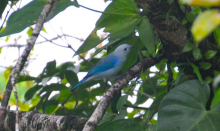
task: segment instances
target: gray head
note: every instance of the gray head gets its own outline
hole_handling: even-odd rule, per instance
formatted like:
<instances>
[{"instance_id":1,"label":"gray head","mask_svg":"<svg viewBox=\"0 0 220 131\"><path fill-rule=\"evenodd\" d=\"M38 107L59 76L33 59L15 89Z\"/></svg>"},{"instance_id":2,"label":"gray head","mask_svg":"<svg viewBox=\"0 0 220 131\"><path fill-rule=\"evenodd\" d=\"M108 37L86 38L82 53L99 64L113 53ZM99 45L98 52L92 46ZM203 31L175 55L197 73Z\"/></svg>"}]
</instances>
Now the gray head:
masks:
<instances>
[{"instance_id":1,"label":"gray head","mask_svg":"<svg viewBox=\"0 0 220 131\"><path fill-rule=\"evenodd\" d=\"M127 55L134 46L133 45L123 44L119 46L115 49L114 54L119 57L126 57Z\"/></svg>"}]
</instances>

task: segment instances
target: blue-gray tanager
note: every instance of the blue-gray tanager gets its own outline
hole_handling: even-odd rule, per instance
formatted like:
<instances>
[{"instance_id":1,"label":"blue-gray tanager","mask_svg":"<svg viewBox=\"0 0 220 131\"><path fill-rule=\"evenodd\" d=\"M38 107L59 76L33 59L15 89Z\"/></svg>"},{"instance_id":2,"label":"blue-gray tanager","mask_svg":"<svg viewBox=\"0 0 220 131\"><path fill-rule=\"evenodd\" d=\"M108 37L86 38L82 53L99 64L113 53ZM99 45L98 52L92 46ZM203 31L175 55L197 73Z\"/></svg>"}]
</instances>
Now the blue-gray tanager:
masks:
<instances>
[{"instance_id":1,"label":"blue-gray tanager","mask_svg":"<svg viewBox=\"0 0 220 131\"><path fill-rule=\"evenodd\" d=\"M125 44L123 44L119 46L115 49L115 51L111 53L99 61L87 74L84 78L73 87L71 89L71 93L74 90L83 83L93 80L103 79L107 79L111 77L117 73L120 70L126 59L128 54L133 46L131 45Z\"/></svg>"}]
</instances>

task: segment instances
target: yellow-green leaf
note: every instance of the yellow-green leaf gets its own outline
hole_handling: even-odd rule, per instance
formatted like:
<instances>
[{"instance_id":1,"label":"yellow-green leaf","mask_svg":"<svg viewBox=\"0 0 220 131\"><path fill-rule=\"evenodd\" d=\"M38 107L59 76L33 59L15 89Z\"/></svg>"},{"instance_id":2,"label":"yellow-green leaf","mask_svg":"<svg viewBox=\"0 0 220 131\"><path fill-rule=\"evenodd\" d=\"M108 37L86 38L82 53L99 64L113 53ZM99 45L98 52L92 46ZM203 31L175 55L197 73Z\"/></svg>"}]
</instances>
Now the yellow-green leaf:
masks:
<instances>
[{"instance_id":1,"label":"yellow-green leaf","mask_svg":"<svg viewBox=\"0 0 220 131\"><path fill-rule=\"evenodd\" d=\"M220 12L216 9L212 9L214 10L209 10L204 12L197 17L193 24L192 29L192 33L196 42L198 43L210 33L220 24Z\"/></svg>"},{"instance_id":2,"label":"yellow-green leaf","mask_svg":"<svg viewBox=\"0 0 220 131\"><path fill-rule=\"evenodd\" d=\"M191 6L200 6L207 7L216 6L220 6L220 0L180 0L180 3L183 4L187 4Z\"/></svg>"}]
</instances>

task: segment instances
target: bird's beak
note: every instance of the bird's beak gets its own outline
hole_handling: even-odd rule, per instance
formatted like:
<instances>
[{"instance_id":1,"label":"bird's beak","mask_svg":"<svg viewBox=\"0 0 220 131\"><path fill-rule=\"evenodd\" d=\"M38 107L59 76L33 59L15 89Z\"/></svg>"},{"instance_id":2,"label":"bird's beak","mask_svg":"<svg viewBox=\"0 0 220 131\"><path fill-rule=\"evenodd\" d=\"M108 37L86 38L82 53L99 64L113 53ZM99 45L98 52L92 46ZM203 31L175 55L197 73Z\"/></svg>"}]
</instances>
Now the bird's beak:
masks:
<instances>
[{"instance_id":1,"label":"bird's beak","mask_svg":"<svg viewBox=\"0 0 220 131\"><path fill-rule=\"evenodd\" d=\"M134 45L131 45L129 49L135 48L134 47Z\"/></svg>"}]
</instances>

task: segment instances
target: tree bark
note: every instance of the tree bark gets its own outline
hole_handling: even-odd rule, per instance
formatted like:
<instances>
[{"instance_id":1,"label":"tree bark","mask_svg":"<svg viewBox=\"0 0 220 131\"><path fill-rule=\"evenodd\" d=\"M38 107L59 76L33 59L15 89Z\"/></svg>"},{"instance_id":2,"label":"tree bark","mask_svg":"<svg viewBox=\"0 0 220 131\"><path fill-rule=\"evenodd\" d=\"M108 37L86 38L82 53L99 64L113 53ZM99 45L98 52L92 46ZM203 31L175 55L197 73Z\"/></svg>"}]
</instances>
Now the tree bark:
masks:
<instances>
[{"instance_id":1,"label":"tree bark","mask_svg":"<svg viewBox=\"0 0 220 131\"><path fill-rule=\"evenodd\" d=\"M38 130L45 131L80 131L83 129L84 125L88 119L86 118L74 116L67 116L49 115L40 113L36 111L32 111L28 112L20 112L19 115L19 130L24 131L40 131ZM5 130L10 131L8 130L14 131L15 129L15 112L13 111L6 111L6 118L4 122L4 124ZM0 110L1 112L1 108Z\"/></svg>"}]
</instances>

